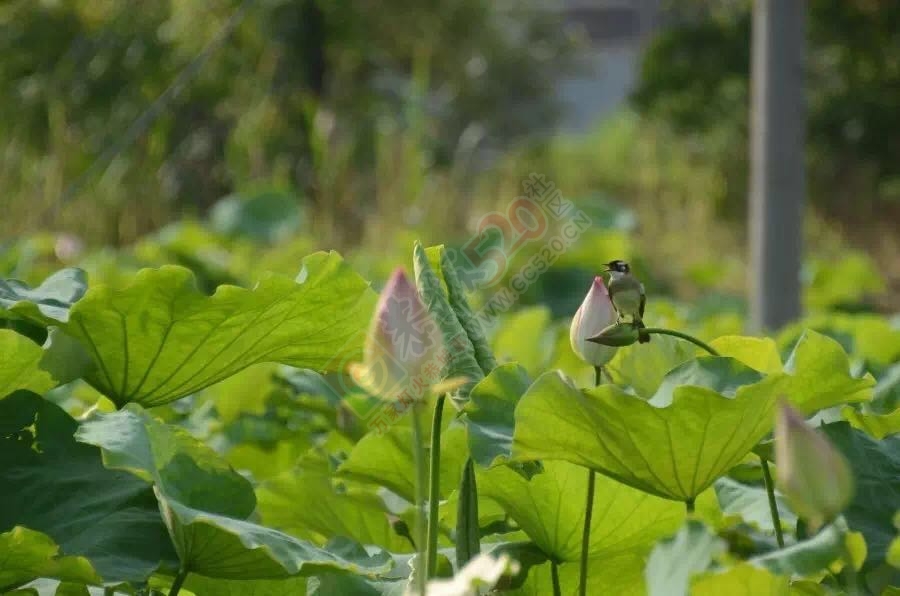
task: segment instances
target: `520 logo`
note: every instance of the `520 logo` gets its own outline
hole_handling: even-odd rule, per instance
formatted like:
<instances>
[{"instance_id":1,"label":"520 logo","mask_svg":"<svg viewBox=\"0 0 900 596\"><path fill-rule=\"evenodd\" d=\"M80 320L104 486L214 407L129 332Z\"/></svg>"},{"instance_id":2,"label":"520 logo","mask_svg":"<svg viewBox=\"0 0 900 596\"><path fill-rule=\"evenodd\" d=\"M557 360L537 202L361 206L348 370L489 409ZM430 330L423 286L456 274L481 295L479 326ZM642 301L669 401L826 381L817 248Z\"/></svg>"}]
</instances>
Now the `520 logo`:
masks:
<instances>
[{"instance_id":1,"label":"520 logo","mask_svg":"<svg viewBox=\"0 0 900 596\"><path fill-rule=\"evenodd\" d=\"M447 249L448 255L467 290L472 291L493 287L502 281L513 259L524 247L547 236L549 232L558 228L568 231L572 227L564 225L571 220L580 228L578 235L591 224L590 219L570 201L564 199L560 190L542 175L533 173L522 183L526 195L517 197L508 205L505 213L494 211L479 218L474 235L458 249Z\"/></svg>"},{"instance_id":2,"label":"520 logo","mask_svg":"<svg viewBox=\"0 0 900 596\"><path fill-rule=\"evenodd\" d=\"M559 189L542 175L532 173L523 183L524 195L513 200L504 212L494 211L479 218L474 235L458 249L447 248L447 254L466 290L470 292L490 290L490 295L475 317L484 328L490 327L499 315L511 308L522 294L571 246L592 223L590 218L570 201L564 199ZM399 393L399 398L389 402L373 397L366 397L346 373L349 361L334 362L328 369L341 371L328 377L336 395L345 397L343 403L374 432L381 434L402 416L414 400L419 398L424 388L438 380L452 352L462 348L451 343L422 373L429 378L412 378L403 371L399 361L390 359L391 346L383 346L386 360L372 367L373 385L383 384L389 379L392 387L385 387L384 395ZM398 313L409 313L410 337L414 339L423 333L428 337L437 330L420 330L411 310L398 305ZM511 273L510 268L517 254L541 240L540 248L532 252L516 272ZM366 340L366 331L362 330L347 343L363 344ZM508 278L506 285L500 283Z\"/></svg>"}]
</instances>

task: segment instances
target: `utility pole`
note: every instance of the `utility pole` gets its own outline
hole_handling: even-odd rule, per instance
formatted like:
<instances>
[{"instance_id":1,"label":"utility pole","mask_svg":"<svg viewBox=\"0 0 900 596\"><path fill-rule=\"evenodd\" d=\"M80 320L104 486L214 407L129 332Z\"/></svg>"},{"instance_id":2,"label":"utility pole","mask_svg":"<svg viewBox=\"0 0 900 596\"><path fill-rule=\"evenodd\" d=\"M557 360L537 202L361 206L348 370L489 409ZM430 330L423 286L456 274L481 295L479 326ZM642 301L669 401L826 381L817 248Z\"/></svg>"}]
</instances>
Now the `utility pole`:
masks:
<instances>
[{"instance_id":1,"label":"utility pole","mask_svg":"<svg viewBox=\"0 0 900 596\"><path fill-rule=\"evenodd\" d=\"M750 269L749 273L750 301L750 327L753 332L776 329L801 315L800 274L802 252L803 212L805 192L805 131L806 109L804 93L805 27L806 0L754 0L752 29L752 86L750 156L751 161L749 210Z\"/></svg>"}]
</instances>

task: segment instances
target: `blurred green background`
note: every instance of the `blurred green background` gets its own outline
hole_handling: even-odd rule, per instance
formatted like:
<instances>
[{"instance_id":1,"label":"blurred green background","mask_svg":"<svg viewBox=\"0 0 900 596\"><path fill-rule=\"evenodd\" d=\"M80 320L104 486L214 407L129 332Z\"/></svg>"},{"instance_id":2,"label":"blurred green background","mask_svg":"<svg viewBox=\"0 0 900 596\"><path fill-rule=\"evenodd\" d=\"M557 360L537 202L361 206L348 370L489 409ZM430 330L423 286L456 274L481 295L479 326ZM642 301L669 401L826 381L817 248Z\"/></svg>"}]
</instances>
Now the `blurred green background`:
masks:
<instances>
[{"instance_id":1,"label":"blurred green background","mask_svg":"<svg viewBox=\"0 0 900 596\"><path fill-rule=\"evenodd\" d=\"M521 305L543 304L554 316L570 316L602 261L629 258L653 293L654 317L674 316L687 303L690 316L723 332L740 331L745 307L750 33L750 2L659 1L499 2L488 0L403 1L223 0L130 3L119 0L6 0L0 7L0 275L35 282L64 265L86 267L93 283L127 276L138 268L172 261L192 267L207 290L221 283L250 283L266 269L295 274L300 257L316 249L338 249L366 276L379 281L396 262L408 262L412 240L463 247L489 211L505 212L531 172L541 173L593 219L592 227L519 300ZM804 306L809 314L830 310L894 313L900 304L900 60L900 3L873 0L810 0L808 14L808 180ZM540 249L538 241L516 253L520 263Z\"/></svg>"}]
</instances>

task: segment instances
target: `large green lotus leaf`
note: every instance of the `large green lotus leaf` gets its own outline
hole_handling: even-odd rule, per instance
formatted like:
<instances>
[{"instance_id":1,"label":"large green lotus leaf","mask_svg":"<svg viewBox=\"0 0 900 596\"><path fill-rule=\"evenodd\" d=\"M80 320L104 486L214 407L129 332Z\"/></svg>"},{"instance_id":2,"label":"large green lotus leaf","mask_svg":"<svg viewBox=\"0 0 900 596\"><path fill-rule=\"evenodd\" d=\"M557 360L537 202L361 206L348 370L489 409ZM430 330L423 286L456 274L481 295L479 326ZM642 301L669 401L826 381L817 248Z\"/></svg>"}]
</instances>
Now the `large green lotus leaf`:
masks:
<instances>
[{"instance_id":1,"label":"large green lotus leaf","mask_svg":"<svg viewBox=\"0 0 900 596\"><path fill-rule=\"evenodd\" d=\"M336 253L316 253L306 258L296 281L274 275L266 277L253 290L221 285L211 297L198 291L191 271L175 266L141 270L129 286L119 290L106 286L95 286L72 308L66 330L89 347L98 369L86 378L118 405L134 401L146 406L160 405L207 387L257 362L269 361L322 370L342 370L348 361L360 359L365 328L376 298L366 282L348 267Z\"/></svg>"},{"instance_id":2,"label":"large green lotus leaf","mask_svg":"<svg viewBox=\"0 0 900 596\"><path fill-rule=\"evenodd\" d=\"M516 363L507 363L496 368L473 388L465 408L468 425L468 443L473 459L482 466L487 467L505 462L510 457L515 421L515 408L520 398L527 390L530 384L530 380L524 368Z\"/></svg>"},{"instance_id":3,"label":"large green lotus leaf","mask_svg":"<svg viewBox=\"0 0 900 596\"><path fill-rule=\"evenodd\" d=\"M109 413L97 413L81 424L75 436L78 441L99 447L102 451L103 461L107 468L127 471L160 487L165 494L188 506L205 511L240 518L247 518L255 508L256 502L252 484L236 472L214 451L181 428L166 424L152 416L136 404L128 404L124 409Z\"/></svg>"},{"instance_id":4,"label":"large green lotus leaf","mask_svg":"<svg viewBox=\"0 0 900 596\"><path fill-rule=\"evenodd\" d=\"M3 356L0 360L0 399L18 389L27 390L42 394L50 389L78 378L88 369L89 361L79 345L54 327L50 332L43 346L38 345L23 335L7 329L0 329L0 352Z\"/></svg>"},{"instance_id":5,"label":"large green lotus leaf","mask_svg":"<svg viewBox=\"0 0 900 596\"><path fill-rule=\"evenodd\" d=\"M859 379L851 375L849 358L839 343L833 339L809 329L801 336L784 366L784 372L790 376L791 382L786 394L794 405L807 414L839 404L866 401L871 399L875 380L869 373Z\"/></svg>"},{"instance_id":6,"label":"large green lotus leaf","mask_svg":"<svg viewBox=\"0 0 900 596\"><path fill-rule=\"evenodd\" d=\"M464 377L469 381L458 390L459 397L466 398L471 389L484 375L481 367L476 359L474 346L452 307L438 277L429 261L428 254L418 241L414 247L414 269L418 294L439 328L448 351L449 361L444 372L446 377Z\"/></svg>"},{"instance_id":7,"label":"large green lotus leaf","mask_svg":"<svg viewBox=\"0 0 900 596\"><path fill-rule=\"evenodd\" d=\"M96 584L100 584L102 580L86 558L77 556L61 556L59 546L46 534L16 525L11 531L0 534L0 592L4 593L8 590L42 577L68 581Z\"/></svg>"},{"instance_id":8,"label":"large green lotus leaf","mask_svg":"<svg viewBox=\"0 0 900 596\"><path fill-rule=\"evenodd\" d=\"M723 570L707 572L694 577L691 582L690 595L695 596L789 596L791 592L791 582L789 577L776 575L765 569L744 563Z\"/></svg>"},{"instance_id":9,"label":"large green lotus leaf","mask_svg":"<svg viewBox=\"0 0 900 596\"><path fill-rule=\"evenodd\" d=\"M632 552L614 556L590 559L588 564L587 593L600 595L607 594L619 596L645 596L647 592L643 575L645 556ZM524 585L508 593L513 596L546 596L554 593L553 589L551 563L531 567ZM558 573L561 595L572 596L578 594L580 567L579 562L570 562L558 565Z\"/></svg>"},{"instance_id":10,"label":"large green lotus leaf","mask_svg":"<svg viewBox=\"0 0 900 596\"><path fill-rule=\"evenodd\" d=\"M900 508L900 435L889 436L879 442L844 422L823 425L821 429L848 460L854 475L856 490L853 500L843 514L850 528L863 533L868 549L868 555L865 568L867 570L884 562L890 544L895 536L895 530L892 522L895 514Z\"/></svg>"},{"instance_id":11,"label":"large green lotus leaf","mask_svg":"<svg viewBox=\"0 0 900 596\"><path fill-rule=\"evenodd\" d=\"M4 532L21 525L49 536L65 554L86 557L105 581L143 581L160 566L175 566L177 562L150 485L128 472L110 470L104 467L99 448L74 441L73 435L78 423L54 404L34 394L20 391L0 401L0 486L6 487L0 493L0 531Z\"/></svg>"},{"instance_id":12,"label":"large green lotus leaf","mask_svg":"<svg viewBox=\"0 0 900 596\"><path fill-rule=\"evenodd\" d=\"M553 352L555 338L550 327L551 319L550 309L545 306L535 306L521 309L505 317L492 341L494 351L502 362L516 361L530 374L536 375L546 369L546 364Z\"/></svg>"},{"instance_id":13,"label":"large green lotus leaf","mask_svg":"<svg viewBox=\"0 0 900 596\"><path fill-rule=\"evenodd\" d=\"M412 502L415 494L415 469L412 451L412 430L409 420L412 411L407 411L401 420L383 434L370 432L359 441L338 469L339 475L384 486ZM465 425L453 418L453 410L446 399L442 419L440 480L442 496L446 496L457 488L468 454ZM430 442L430 411L423 409L421 420L426 450Z\"/></svg>"},{"instance_id":14,"label":"large green lotus leaf","mask_svg":"<svg viewBox=\"0 0 900 596\"><path fill-rule=\"evenodd\" d=\"M645 572L649 596L687 596L692 576L707 570L726 550L726 543L715 535L701 522L691 519L673 536L659 542L653 549L648 560Z\"/></svg>"},{"instance_id":15,"label":"large green lotus leaf","mask_svg":"<svg viewBox=\"0 0 900 596\"><path fill-rule=\"evenodd\" d=\"M32 288L20 281L12 279L0 279L0 314L6 312L45 325L51 325L67 321L69 316L69 311L73 304L83 296L87 288L87 280L84 271L74 268L68 268L59 271L45 279L38 287Z\"/></svg>"},{"instance_id":16,"label":"large green lotus leaf","mask_svg":"<svg viewBox=\"0 0 900 596\"><path fill-rule=\"evenodd\" d=\"M637 395L649 399L657 390L667 373L696 354L697 349L694 345L670 336L655 335L650 343L634 345L618 349L614 357L604 368L617 385L633 388Z\"/></svg>"},{"instance_id":17,"label":"large green lotus leaf","mask_svg":"<svg viewBox=\"0 0 900 596\"><path fill-rule=\"evenodd\" d=\"M342 491L335 490L330 474L324 462L305 462L296 468L267 481L257 489L258 509L262 523L301 538L312 540L320 543L329 538L342 536L366 545L375 545L393 552L408 552L412 548L407 539L398 535L392 528L381 500L372 492L347 487Z\"/></svg>"},{"instance_id":18,"label":"large green lotus leaf","mask_svg":"<svg viewBox=\"0 0 900 596\"><path fill-rule=\"evenodd\" d=\"M780 389L786 381L784 377L768 377L757 383L738 387L733 397L724 396L708 388L686 385L673 388L670 402L662 406L637 398L610 384L587 390L578 390L557 373L551 372L541 376L521 399L517 407L513 454L516 460L560 459L591 468L634 487L667 498L684 501L694 498L743 458L772 429L775 403ZM733 359L717 358L723 370L732 370L735 365Z\"/></svg>"},{"instance_id":19,"label":"large green lotus leaf","mask_svg":"<svg viewBox=\"0 0 900 596\"><path fill-rule=\"evenodd\" d=\"M566 462L546 461L544 471L528 480L508 467L497 467L477 473L480 494L498 502L510 516L545 553L560 561L578 561L580 555L589 470ZM591 529L590 556L596 558L612 557L628 551L647 553L655 540L675 530L684 518L684 505L647 494L603 476L597 475Z\"/></svg>"},{"instance_id":20,"label":"large green lotus leaf","mask_svg":"<svg viewBox=\"0 0 900 596\"><path fill-rule=\"evenodd\" d=\"M340 548L322 549L309 542L296 539L284 533L246 521L196 510L167 497L155 488L160 507L180 560L182 569L205 576L226 579L275 579L299 575L307 576L324 571L340 571L373 577L390 569L393 560L383 551L370 555L361 549Z\"/></svg>"}]
</instances>

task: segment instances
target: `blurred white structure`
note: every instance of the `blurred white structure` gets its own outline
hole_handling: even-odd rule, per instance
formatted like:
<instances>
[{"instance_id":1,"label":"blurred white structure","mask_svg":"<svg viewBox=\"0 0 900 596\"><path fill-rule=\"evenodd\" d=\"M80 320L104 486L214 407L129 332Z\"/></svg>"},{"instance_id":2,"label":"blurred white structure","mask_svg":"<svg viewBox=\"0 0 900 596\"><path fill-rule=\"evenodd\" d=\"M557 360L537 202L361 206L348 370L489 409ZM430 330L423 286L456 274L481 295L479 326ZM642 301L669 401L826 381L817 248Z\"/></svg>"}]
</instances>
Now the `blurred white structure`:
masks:
<instances>
[{"instance_id":1,"label":"blurred white structure","mask_svg":"<svg viewBox=\"0 0 900 596\"><path fill-rule=\"evenodd\" d=\"M662 0L564 0L552 4L553 9L562 10L567 24L582 35L586 43L579 55L581 70L577 76L567 79L560 85L559 96L565 107L561 125L564 131L584 131L598 120L610 114L626 100L636 81L643 47L662 23Z\"/></svg>"}]
</instances>

